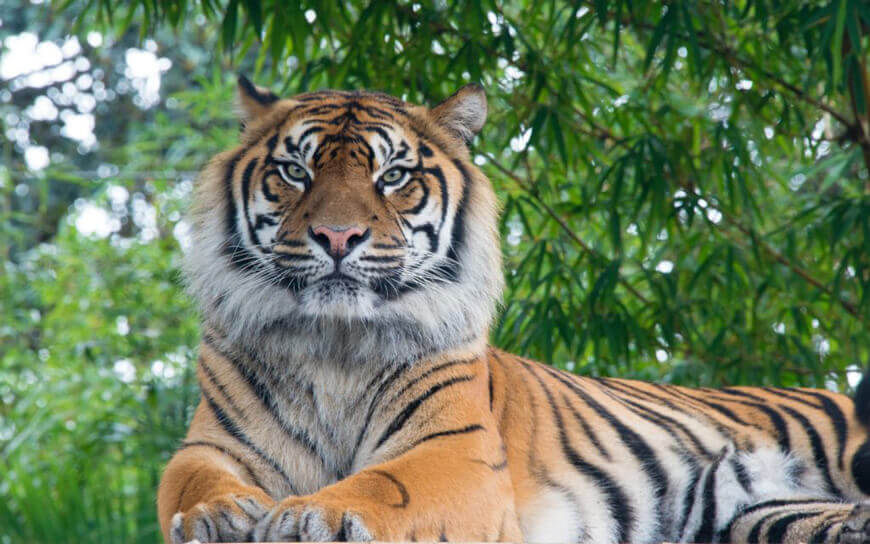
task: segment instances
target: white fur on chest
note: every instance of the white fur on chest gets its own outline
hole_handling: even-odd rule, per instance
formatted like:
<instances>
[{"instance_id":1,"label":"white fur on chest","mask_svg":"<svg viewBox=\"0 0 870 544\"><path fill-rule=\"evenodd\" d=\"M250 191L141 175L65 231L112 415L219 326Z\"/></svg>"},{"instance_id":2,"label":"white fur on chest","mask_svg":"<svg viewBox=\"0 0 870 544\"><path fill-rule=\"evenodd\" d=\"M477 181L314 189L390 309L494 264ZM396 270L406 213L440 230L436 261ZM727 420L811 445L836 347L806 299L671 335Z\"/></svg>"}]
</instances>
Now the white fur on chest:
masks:
<instances>
[{"instance_id":1,"label":"white fur on chest","mask_svg":"<svg viewBox=\"0 0 870 544\"><path fill-rule=\"evenodd\" d=\"M308 364L296 367L290 379L282 380L283 387L275 393L282 397L280 404L282 419L295 427L306 430L318 446L328 462L310 458L290 458L298 453L290 448L286 450L288 456L283 461L293 468L294 483L300 493L312 493L353 472L355 448L359 435L365 423L365 417L372 393L367 389L376 371L367 369L349 369L327 364L318 365ZM300 390L300 384L304 384L306 389Z\"/></svg>"}]
</instances>

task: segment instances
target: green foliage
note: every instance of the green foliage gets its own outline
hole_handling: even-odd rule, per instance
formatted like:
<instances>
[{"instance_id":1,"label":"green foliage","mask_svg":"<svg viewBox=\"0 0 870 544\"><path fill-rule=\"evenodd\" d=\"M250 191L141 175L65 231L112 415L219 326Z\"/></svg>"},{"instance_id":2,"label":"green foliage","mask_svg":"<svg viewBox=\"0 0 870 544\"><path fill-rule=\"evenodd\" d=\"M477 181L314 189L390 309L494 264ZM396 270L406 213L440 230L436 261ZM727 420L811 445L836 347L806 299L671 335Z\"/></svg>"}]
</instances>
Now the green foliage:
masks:
<instances>
[{"instance_id":1,"label":"green foliage","mask_svg":"<svg viewBox=\"0 0 870 544\"><path fill-rule=\"evenodd\" d=\"M184 293L178 266L185 227L182 217L195 171L213 154L233 144L237 125L229 106L236 70L285 95L324 87L377 89L431 105L470 80L484 84L490 101L489 123L472 147L473 158L493 180L501 199L507 294L492 340L502 347L585 374L636 377L694 385L760 384L824 386L848 390L847 377L870 356L870 128L867 62L870 55L870 10L862 0L711 2L389 2L171 1L126 2L65 0L46 6L0 6L0 38L30 29L46 40L63 40L72 17L82 45L92 31L106 32L104 45L83 48L117 99L100 101L95 111L98 148L82 149L61 134L59 121L28 119L28 108L51 88L10 82L8 100L0 84L0 249L5 257L0 289L0 542L155 541L154 494L160 469L182 436L197 395L192 373L199 327L195 309ZM173 66L162 78L161 101L151 107L134 103L125 53L150 38ZM76 221L96 207L117 224L107 233L86 234ZM37 144L52 149L50 167L28 171L26 149ZM28 141L9 136L27 119Z\"/></svg>"}]
</instances>

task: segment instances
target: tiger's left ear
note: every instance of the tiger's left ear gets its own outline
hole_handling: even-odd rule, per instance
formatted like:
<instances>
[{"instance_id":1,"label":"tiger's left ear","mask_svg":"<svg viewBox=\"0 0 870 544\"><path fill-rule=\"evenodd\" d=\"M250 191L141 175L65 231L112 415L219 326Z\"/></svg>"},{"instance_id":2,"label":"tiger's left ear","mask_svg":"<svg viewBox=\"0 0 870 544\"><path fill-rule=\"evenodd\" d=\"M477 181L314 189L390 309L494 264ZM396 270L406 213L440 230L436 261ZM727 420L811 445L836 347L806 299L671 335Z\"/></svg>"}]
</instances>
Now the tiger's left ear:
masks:
<instances>
[{"instance_id":1,"label":"tiger's left ear","mask_svg":"<svg viewBox=\"0 0 870 544\"><path fill-rule=\"evenodd\" d=\"M255 85L243 75L238 75L237 98L236 103L240 121L244 124L270 111L273 104L279 100L279 97L266 88L260 87Z\"/></svg>"},{"instance_id":2,"label":"tiger's left ear","mask_svg":"<svg viewBox=\"0 0 870 544\"><path fill-rule=\"evenodd\" d=\"M476 84L467 84L431 110L431 114L437 123L455 134L469 144L474 136L480 131L484 124L487 112L487 103L485 93L482 87Z\"/></svg>"}]
</instances>

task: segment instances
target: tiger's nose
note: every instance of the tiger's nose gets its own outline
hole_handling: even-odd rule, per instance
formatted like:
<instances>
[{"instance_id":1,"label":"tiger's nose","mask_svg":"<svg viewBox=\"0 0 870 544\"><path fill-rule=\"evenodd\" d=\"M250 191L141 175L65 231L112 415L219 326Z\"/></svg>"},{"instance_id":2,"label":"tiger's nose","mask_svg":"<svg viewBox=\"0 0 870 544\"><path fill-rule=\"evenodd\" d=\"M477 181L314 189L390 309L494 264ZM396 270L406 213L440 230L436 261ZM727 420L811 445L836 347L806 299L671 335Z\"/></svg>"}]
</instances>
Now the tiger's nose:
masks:
<instances>
[{"instance_id":1,"label":"tiger's nose","mask_svg":"<svg viewBox=\"0 0 870 544\"><path fill-rule=\"evenodd\" d=\"M337 259L341 258L347 255L350 251L368 238L370 234L370 229L363 229L357 226L345 227L321 225L314 228L309 227L309 235L312 239L326 250L328 254Z\"/></svg>"}]
</instances>

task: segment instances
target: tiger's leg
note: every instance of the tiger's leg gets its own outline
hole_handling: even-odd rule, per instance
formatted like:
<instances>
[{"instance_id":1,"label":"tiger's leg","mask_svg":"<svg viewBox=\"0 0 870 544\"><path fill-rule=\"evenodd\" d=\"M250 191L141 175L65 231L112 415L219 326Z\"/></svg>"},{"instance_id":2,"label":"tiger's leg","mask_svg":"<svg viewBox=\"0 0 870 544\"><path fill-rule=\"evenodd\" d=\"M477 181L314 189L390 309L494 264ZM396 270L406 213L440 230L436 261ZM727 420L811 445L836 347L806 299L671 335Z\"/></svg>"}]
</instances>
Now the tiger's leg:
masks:
<instances>
[{"instance_id":1,"label":"tiger's leg","mask_svg":"<svg viewBox=\"0 0 870 544\"><path fill-rule=\"evenodd\" d=\"M737 543L784 543L857 544L870 542L870 504L854 504L808 499L796 499L794 500L772 500L759 503L745 509L735 517L728 528L719 535L718 541Z\"/></svg>"},{"instance_id":2,"label":"tiger's leg","mask_svg":"<svg viewBox=\"0 0 870 544\"><path fill-rule=\"evenodd\" d=\"M254 534L255 541L282 541L290 539L304 542L355 541L409 541L420 540L521 541L521 536L511 495L512 490L507 477L494 477L490 465L499 461L464 458L465 449L460 441L454 440L457 450L444 447L424 447L401 458L363 471L309 496L293 497L283 500L261 521Z\"/></svg>"},{"instance_id":3,"label":"tiger's leg","mask_svg":"<svg viewBox=\"0 0 870 544\"><path fill-rule=\"evenodd\" d=\"M370 463L362 470L311 495L284 499L260 523L254 533L256 541L428 541L449 540L472 541L522 541L505 453L495 419L489 409L485 364L454 365L408 387L401 401L389 401L377 425L363 442Z\"/></svg>"},{"instance_id":4,"label":"tiger's leg","mask_svg":"<svg viewBox=\"0 0 870 544\"><path fill-rule=\"evenodd\" d=\"M217 442L189 441L179 450L166 467L158 492L158 514L165 541L172 544L179 544L195 539L205 542L242 542L248 540L256 523L265 515L274 504L274 500L260 487L255 475L240 457Z\"/></svg>"}]
</instances>

